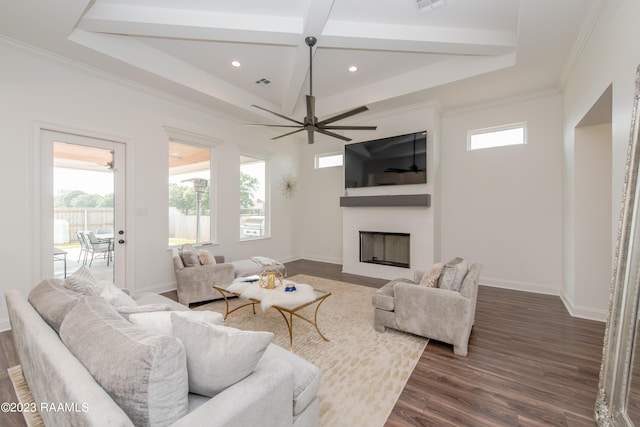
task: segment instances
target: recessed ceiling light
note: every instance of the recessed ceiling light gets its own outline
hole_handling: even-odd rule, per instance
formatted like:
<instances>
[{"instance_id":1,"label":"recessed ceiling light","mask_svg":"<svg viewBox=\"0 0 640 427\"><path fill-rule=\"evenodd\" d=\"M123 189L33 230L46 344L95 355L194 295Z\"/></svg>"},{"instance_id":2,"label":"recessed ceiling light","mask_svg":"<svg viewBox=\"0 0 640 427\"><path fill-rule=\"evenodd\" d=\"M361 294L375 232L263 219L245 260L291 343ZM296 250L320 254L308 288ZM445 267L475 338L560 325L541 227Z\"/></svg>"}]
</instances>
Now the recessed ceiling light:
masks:
<instances>
[{"instance_id":1,"label":"recessed ceiling light","mask_svg":"<svg viewBox=\"0 0 640 427\"><path fill-rule=\"evenodd\" d=\"M358 70L358 67L354 65L351 66L347 69L351 72L354 72Z\"/></svg>"},{"instance_id":2,"label":"recessed ceiling light","mask_svg":"<svg viewBox=\"0 0 640 427\"><path fill-rule=\"evenodd\" d=\"M235 60L231 62L232 66L236 67L240 67L241 65L241 63L239 61Z\"/></svg>"}]
</instances>

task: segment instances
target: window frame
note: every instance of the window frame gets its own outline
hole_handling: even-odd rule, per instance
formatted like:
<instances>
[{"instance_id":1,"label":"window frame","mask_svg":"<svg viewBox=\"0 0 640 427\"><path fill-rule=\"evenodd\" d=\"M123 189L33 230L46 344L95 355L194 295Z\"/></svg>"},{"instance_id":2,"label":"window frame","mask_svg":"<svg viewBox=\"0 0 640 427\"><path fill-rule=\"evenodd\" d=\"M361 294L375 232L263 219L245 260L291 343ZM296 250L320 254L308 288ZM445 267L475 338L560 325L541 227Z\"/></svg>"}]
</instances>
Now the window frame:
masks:
<instances>
[{"instance_id":1,"label":"window frame","mask_svg":"<svg viewBox=\"0 0 640 427\"><path fill-rule=\"evenodd\" d=\"M335 167L340 167L344 166L344 153L341 151L332 151L334 152L319 153L315 155L314 164L314 169L323 169ZM341 161L339 165L320 166L320 161L325 158L336 157L340 155Z\"/></svg>"},{"instance_id":2,"label":"window frame","mask_svg":"<svg viewBox=\"0 0 640 427\"><path fill-rule=\"evenodd\" d=\"M271 203L270 178L270 155L253 149L249 149L241 147L240 149L239 164L239 179L241 170L243 158L248 158L265 163L264 164L264 204L263 211L264 215L263 230L263 234L253 237L249 236L243 237L242 234L241 208L238 204L239 213L238 218L238 236L240 242L248 242L265 239L269 239L271 236L271 217L270 213ZM238 182L238 191L240 191L240 182Z\"/></svg>"},{"instance_id":3,"label":"window frame","mask_svg":"<svg viewBox=\"0 0 640 427\"><path fill-rule=\"evenodd\" d=\"M208 181L210 226L208 239L198 242L189 243L197 246L201 246L217 244L217 234L218 204L216 203L217 197L217 184L216 175L217 171L216 160L216 147L224 142L220 139L183 130L165 126L163 128L168 137L167 142L167 162L169 155L169 142L193 146L209 150L209 177ZM166 229L167 235L167 243L169 248L173 248L183 246L180 244L173 244L169 243L169 222L168 224L169 217L167 216L167 225ZM169 168L167 163L167 191L169 183ZM169 208L169 195L167 192L167 215Z\"/></svg>"},{"instance_id":4,"label":"window frame","mask_svg":"<svg viewBox=\"0 0 640 427\"><path fill-rule=\"evenodd\" d=\"M467 151L474 151L492 148L500 148L512 146L526 145L528 141L527 134L528 134L527 127L527 122L519 122L479 129L469 130L467 133ZM522 142L502 144L492 145L477 147L473 148L473 137L479 135L487 135L516 129L522 129L523 132L522 137Z\"/></svg>"}]
</instances>

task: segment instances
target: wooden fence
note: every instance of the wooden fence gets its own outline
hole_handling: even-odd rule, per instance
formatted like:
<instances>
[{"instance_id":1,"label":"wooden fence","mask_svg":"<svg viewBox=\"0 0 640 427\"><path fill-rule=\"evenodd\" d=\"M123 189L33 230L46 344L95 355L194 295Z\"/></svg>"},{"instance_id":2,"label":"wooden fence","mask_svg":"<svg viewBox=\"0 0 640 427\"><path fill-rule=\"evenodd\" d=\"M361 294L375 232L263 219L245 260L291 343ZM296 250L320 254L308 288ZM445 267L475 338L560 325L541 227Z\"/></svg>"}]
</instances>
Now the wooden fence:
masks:
<instances>
[{"instance_id":1,"label":"wooden fence","mask_svg":"<svg viewBox=\"0 0 640 427\"><path fill-rule=\"evenodd\" d=\"M76 232L79 231L90 230L95 232L99 228L109 228L113 229L113 216L113 208L54 208L54 244L78 243Z\"/></svg>"},{"instance_id":2,"label":"wooden fence","mask_svg":"<svg viewBox=\"0 0 640 427\"><path fill-rule=\"evenodd\" d=\"M54 211L54 244L78 243L76 232L79 231L90 230L95 232L100 228L114 228L113 219L113 208L56 208ZM169 238L189 240L195 241L197 217L194 215L185 215L175 208L169 208ZM201 215L200 220L201 225L200 232L200 241L208 241L210 238L210 216Z\"/></svg>"}]
</instances>

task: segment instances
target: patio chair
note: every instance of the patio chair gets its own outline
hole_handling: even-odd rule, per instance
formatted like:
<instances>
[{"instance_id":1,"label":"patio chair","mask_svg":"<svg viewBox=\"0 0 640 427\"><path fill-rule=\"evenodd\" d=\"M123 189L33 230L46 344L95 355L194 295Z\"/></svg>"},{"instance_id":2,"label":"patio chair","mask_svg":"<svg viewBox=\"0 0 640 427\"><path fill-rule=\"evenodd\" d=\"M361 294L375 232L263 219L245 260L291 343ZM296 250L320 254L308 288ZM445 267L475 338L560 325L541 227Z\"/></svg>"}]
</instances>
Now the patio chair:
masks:
<instances>
[{"instance_id":1,"label":"patio chair","mask_svg":"<svg viewBox=\"0 0 640 427\"><path fill-rule=\"evenodd\" d=\"M82 264L86 264L86 256L87 252L85 240L82 231L76 231L76 235L78 240L80 244L80 249L79 253L78 262L79 264L81 257L82 259L83 252L85 252L85 258Z\"/></svg>"},{"instance_id":2,"label":"patio chair","mask_svg":"<svg viewBox=\"0 0 640 427\"><path fill-rule=\"evenodd\" d=\"M90 252L91 256L89 266L91 266L93 260L96 256L101 254L107 261L107 265L108 267L111 256L111 246L110 242L97 239L94 232L88 231L83 234L87 248L87 253L85 256L85 265L86 263L86 257Z\"/></svg>"}]
</instances>

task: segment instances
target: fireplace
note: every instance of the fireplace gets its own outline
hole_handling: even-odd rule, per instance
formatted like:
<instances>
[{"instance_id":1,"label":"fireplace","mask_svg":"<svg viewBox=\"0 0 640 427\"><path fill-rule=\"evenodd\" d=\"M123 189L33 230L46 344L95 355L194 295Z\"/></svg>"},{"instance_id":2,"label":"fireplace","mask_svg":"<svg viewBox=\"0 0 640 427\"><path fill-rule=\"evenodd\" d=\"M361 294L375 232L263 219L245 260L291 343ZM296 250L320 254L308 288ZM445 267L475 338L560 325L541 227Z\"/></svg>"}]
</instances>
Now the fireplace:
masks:
<instances>
[{"instance_id":1,"label":"fireplace","mask_svg":"<svg viewBox=\"0 0 640 427\"><path fill-rule=\"evenodd\" d=\"M376 264L406 268L410 268L410 234L406 233L372 232L370 231L360 231L360 262Z\"/></svg>"}]
</instances>

